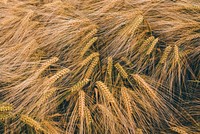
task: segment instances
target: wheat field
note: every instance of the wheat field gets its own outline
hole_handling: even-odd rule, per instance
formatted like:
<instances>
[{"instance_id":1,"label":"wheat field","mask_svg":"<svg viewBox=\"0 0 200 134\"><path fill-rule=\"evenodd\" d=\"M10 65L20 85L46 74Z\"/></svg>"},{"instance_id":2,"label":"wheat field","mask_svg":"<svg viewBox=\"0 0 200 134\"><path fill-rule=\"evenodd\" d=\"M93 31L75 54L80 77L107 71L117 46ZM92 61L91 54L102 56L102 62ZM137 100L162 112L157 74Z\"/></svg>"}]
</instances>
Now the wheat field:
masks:
<instances>
[{"instance_id":1,"label":"wheat field","mask_svg":"<svg viewBox=\"0 0 200 134\"><path fill-rule=\"evenodd\" d=\"M0 0L0 133L5 134L200 134L200 32L200 0L194 0Z\"/></svg>"}]
</instances>

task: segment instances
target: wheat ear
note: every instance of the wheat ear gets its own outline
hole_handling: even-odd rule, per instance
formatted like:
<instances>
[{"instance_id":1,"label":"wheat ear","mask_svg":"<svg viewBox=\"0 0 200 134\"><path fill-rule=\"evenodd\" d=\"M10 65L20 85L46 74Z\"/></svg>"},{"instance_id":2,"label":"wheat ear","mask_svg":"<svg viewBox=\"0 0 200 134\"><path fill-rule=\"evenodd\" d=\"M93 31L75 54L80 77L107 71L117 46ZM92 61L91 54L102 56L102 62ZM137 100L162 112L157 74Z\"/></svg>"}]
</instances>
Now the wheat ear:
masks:
<instances>
[{"instance_id":1,"label":"wheat ear","mask_svg":"<svg viewBox=\"0 0 200 134\"><path fill-rule=\"evenodd\" d=\"M132 28L132 33L134 33L139 26L143 21L144 17L142 15L138 15L138 17L137 15L133 22L132 25L133 23Z\"/></svg>"},{"instance_id":2,"label":"wheat ear","mask_svg":"<svg viewBox=\"0 0 200 134\"><path fill-rule=\"evenodd\" d=\"M131 62L128 58L124 57L119 58L124 62L127 63L125 64L131 66L133 64Z\"/></svg>"},{"instance_id":3,"label":"wheat ear","mask_svg":"<svg viewBox=\"0 0 200 134\"><path fill-rule=\"evenodd\" d=\"M78 82L73 86L70 88L70 91L73 92L78 91L83 88L86 84L88 84L90 80L88 79L83 79L83 80Z\"/></svg>"},{"instance_id":4,"label":"wheat ear","mask_svg":"<svg viewBox=\"0 0 200 134\"><path fill-rule=\"evenodd\" d=\"M39 69L38 71L37 69L37 74L38 76L47 68L52 64L58 61L59 59L56 57L54 57L50 59L43 64Z\"/></svg>"},{"instance_id":5,"label":"wheat ear","mask_svg":"<svg viewBox=\"0 0 200 134\"><path fill-rule=\"evenodd\" d=\"M171 51L172 47L171 46L167 46L165 49L163 54L160 60L161 65L162 64L166 61L168 56Z\"/></svg>"},{"instance_id":6,"label":"wheat ear","mask_svg":"<svg viewBox=\"0 0 200 134\"><path fill-rule=\"evenodd\" d=\"M174 56L175 62L178 62L179 60L179 49L177 45L175 45L174 48Z\"/></svg>"},{"instance_id":7,"label":"wheat ear","mask_svg":"<svg viewBox=\"0 0 200 134\"><path fill-rule=\"evenodd\" d=\"M109 82L112 82L112 73L113 61L112 57L108 57L107 62L107 73Z\"/></svg>"},{"instance_id":8,"label":"wheat ear","mask_svg":"<svg viewBox=\"0 0 200 134\"><path fill-rule=\"evenodd\" d=\"M49 99L57 90L57 88L55 87L53 87L45 93L41 98L41 103L42 103Z\"/></svg>"},{"instance_id":9,"label":"wheat ear","mask_svg":"<svg viewBox=\"0 0 200 134\"><path fill-rule=\"evenodd\" d=\"M79 106L78 110L81 124L80 127L80 134L84 133L83 132L83 126L84 116L85 102L85 92L81 90L80 89L79 96Z\"/></svg>"},{"instance_id":10,"label":"wheat ear","mask_svg":"<svg viewBox=\"0 0 200 134\"><path fill-rule=\"evenodd\" d=\"M145 40L142 44L139 49L139 53L143 52L147 46L148 45L155 39L154 36L151 36Z\"/></svg>"},{"instance_id":11,"label":"wheat ear","mask_svg":"<svg viewBox=\"0 0 200 134\"><path fill-rule=\"evenodd\" d=\"M92 118L90 110L86 107L85 108L85 114L87 121L88 125L91 124L92 120Z\"/></svg>"},{"instance_id":12,"label":"wheat ear","mask_svg":"<svg viewBox=\"0 0 200 134\"><path fill-rule=\"evenodd\" d=\"M94 58L99 56L99 53L97 52L95 52L91 54L81 62L82 67L83 66L87 64Z\"/></svg>"},{"instance_id":13,"label":"wheat ear","mask_svg":"<svg viewBox=\"0 0 200 134\"><path fill-rule=\"evenodd\" d=\"M64 69L63 69L59 71L54 75L51 77L50 77L48 82L51 84L53 83L61 77L68 73L69 72L71 71L67 68L66 68Z\"/></svg>"},{"instance_id":14,"label":"wheat ear","mask_svg":"<svg viewBox=\"0 0 200 134\"><path fill-rule=\"evenodd\" d=\"M138 134L143 134L143 133L142 129L138 128L137 128L135 133Z\"/></svg>"},{"instance_id":15,"label":"wheat ear","mask_svg":"<svg viewBox=\"0 0 200 134\"><path fill-rule=\"evenodd\" d=\"M99 61L99 57L95 57L91 63L87 70L84 78L89 79L90 78L93 71L95 67L98 63Z\"/></svg>"},{"instance_id":16,"label":"wheat ear","mask_svg":"<svg viewBox=\"0 0 200 134\"><path fill-rule=\"evenodd\" d=\"M158 38L157 38L155 39L154 39L146 53L146 55L150 55L153 50L155 46L158 42Z\"/></svg>"},{"instance_id":17,"label":"wheat ear","mask_svg":"<svg viewBox=\"0 0 200 134\"><path fill-rule=\"evenodd\" d=\"M4 104L0 105L0 112L4 112L11 111L13 110L13 106L10 104Z\"/></svg>"},{"instance_id":18,"label":"wheat ear","mask_svg":"<svg viewBox=\"0 0 200 134\"><path fill-rule=\"evenodd\" d=\"M97 42L95 41L99 38L95 37L91 39L85 46L82 50L80 54L81 56L85 56L84 55L93 44L95 42Z\"/></svg>"},{"instance_id":19,"label":"wheat ear","mask_svg":"<svg viewBox=\"0 0 200 134\"><path fill-rule=\"evenodd\" d=\"M108 88L103 82L99 81L97 81L96 84L97 88L101 90L105 96L108 101L111 102L115 102L114 99L113 95L111 94Z\"/></svg>"},{"instance_id":20,"label":"wheat ear","mask_svg":"<svg viewBox=\"0 0 200 134\"><path fill-rule=\"evenodd\" d=\"M122 87L121 90L122 97L126 108L128 112L128 113L130 117L133 112L133 110L131 104L131 98L128 93L127 90L127 88L126 87Z\"/></svg>"},{"instance_id":21,"label":"wheat ear","mask_svg":"<svg viewBox=\"0 0 200 134\"><path fill-rule=\"evenodd\" d=\"M183 6L185 7L184 8L188 10L195 10L200 11L200 6L198 5L193 5L189 4L191 5L188 4Z\"/></svg>"},{"instance_id":22,"label":"wheat ear","mask_svg":"<svg viewBox=\"0 0 200 134\"><path fill-rule=\"evenodd\" d=\"M84 110L85 110L85 111L86 124L88 131L88 133L91 133L91 128L92 118L90 110L89 110L86 106Z\"/></svg>"},{"instance_id":23,"label":"wheat ear","mask_svg":"<svg viewBox=\"0 0 200 134\"><path fill-rule=\"evenodd\" d=\"M180 127L171 127L171 130L178 133L179 134L189 134L185 131Z\"/></svg>"},{"instance_id":24,"label":"wheat ear","mask_svg":"<svg viewBox=\"0 0 200 134\"><path fill-rule=\"evenodd\" d=\"M133 79L136 81L139 86L146 90L148 94L152 96L154 99L158 98L154 92L153 90L148 83L146 83L144 79L138 74L132 74Z\"/></svg>"},{"instance_id":25,"label":"wheat ear","mask_svg":"<svg viewBox=\"0 0 200 134\"><path fill-rule=\"evenodd\" d=\"M36 121L30 117L26 115L21 115L20 120L26 124L32 127L36 130L44 131L39 122Z\"/></svg>"},{"instance_id":26,"label":"wheat ear","mask_svg":"<svg viewBox=\"0 0 200 134\"><path fill-rule=\"evenodd\" d=\"M6 113L2 112L4 113L0 113L0 121L4 121L14 116L10 113Z\"/></svg>"},{"instance_id":27,"label":"wheat ear","mask_svg":"<svg viewBox=\"0 0 200 134\"><path fill-rule=\"evenodd\" d=\"M123 78L128 78L128 74L127 73L122 66L118 63L117 64L116 62L115 67L119 72Z\"/></svg>"}]
</instances>

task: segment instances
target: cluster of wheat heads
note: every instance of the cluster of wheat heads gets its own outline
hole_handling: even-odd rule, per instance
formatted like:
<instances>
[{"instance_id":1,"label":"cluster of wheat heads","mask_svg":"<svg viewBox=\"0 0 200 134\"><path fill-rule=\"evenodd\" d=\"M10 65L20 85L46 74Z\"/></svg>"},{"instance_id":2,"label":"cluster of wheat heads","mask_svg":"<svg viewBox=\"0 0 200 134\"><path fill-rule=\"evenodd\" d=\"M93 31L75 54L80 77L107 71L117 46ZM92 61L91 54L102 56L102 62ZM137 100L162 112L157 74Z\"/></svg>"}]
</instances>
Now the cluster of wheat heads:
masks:
<instances>
[{"instance_id":1,"label":"cluster of wheat heads","mask_svg":"<svg viewBox=\"0 0 200 134\"><path fill-rule=\"evenodd\" d=\"M2 133L20 133L71 134L75 133L98 134L115 134L128 133L132 134L151 133L171 133L190 134L199 132L199 125L198 120L200 108L198 94L197 90L199 85L200 75L199 67L200 55L200 2L193 0L189 1L183 0L176 1L166 0L5 0L0 2L0 117ZM193 92L197 93L195 97L191 93ZM184 108L184 104L187 104L186 109Z\"/></svg>"}]
</instances>

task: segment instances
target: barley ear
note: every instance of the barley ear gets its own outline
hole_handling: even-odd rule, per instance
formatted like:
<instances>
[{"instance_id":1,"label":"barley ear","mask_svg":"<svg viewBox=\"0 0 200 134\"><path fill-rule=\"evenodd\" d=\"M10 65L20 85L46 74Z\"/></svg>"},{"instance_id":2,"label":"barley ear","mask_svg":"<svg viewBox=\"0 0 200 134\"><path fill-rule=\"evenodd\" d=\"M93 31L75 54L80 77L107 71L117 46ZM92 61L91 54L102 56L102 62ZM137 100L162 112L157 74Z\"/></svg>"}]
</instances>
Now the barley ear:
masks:
<instances>
[{"instance_id":1,"label":"barley ear","mask_svg":"<svg viewBox=\"0 0 200 134\"><path fill-rule=\"evenodd\" d=\"M83 88L86 84L88 84L90 80L88 79L83 79L83 80L78 82L73 86L70 88L70 91L73 92L78 91Z\"/></svg>"},{"instance_id":2,"label":"barley ear","mask_svg":"<svg viewBox=\"0 0 200 134\"><path fill-rule=\"evenodd\" d=\"M114 103L115 102L114 99L113 95L111 94L107 86L102 82L101 81L97 81L96 84L97 88L102 91L102 92L105 96L108 101Z\"/></svg>"},{"instance_id":3,"label":"barley ear","mask_svg":"<svg viewBox=\"0 0 200 134\"><path fill-rule=\"evenodd\" d=\"M156 38L151 44L149 48L146 53L146 55L150 55L153 50L155 46L158 42L158 38Z\"/></svg>"},{"instance_id":4,"label":"barley ear","mask_svg":"<svg viewBox=\"0 0 200 134\"><path fill-rule=\"evenodd\" d=\"M182 129L184 128L178 127L171 127L171 130L178 133L179 134L189 134L184 130Z\"/></svg>"},{"instance_id":5,"label":"barley ear","mask_svg":"<svg viewBox=\"0 0 200 134\"><path fill-rule=\"evenodd\" d=\"M99 53L97 52L95 52L91 54L81 62L82 67L83 66L87 64L94 58L99 56Z\"/></svg>"},{"instance_id":6,"label":"barley ear","mask_svg":"<svg viewBox=\"0 0 200 134\"><path fill-rule=\"evenodd\" d=\"M84 117L85 113L84 115L85 103L85 92L81 90L79 93L79 106L78 110L81 124L80 127L80 133L82 134L83 132L83 127Z\"/></svg>"},{"instance_id":7,"label":"barley ear","mask_svg":"<svg viewBox=\"0 0 200 134\"><path fill-rule=\"evenodd\" d=\"M146 49L147 45L148 45L155 39L154 36L151 36L145 40L142 44L139 49L139 53L141 53Z\"/></svg>"},{"instance_id":8,"label":"barley ear","mask_svg":"<svg viewBox=\"0 0 200 134\"><path fill-rule=\"evenodd\" d=\"M67 68L66 68L64 69L63 69L59 71L54 75L51 77L50 77L48 82L51 84L52 84L61 77L70 72L71 71Z\"/></svg>"},{"instance_id":9,"label":"barley ear","mask_svg":"<svg viewBox=\"0 0 200 134\"><path fill-rule=\"evenodd\" d=\"M99 38L95 37L91 39L85 46L81 51L80 55L82 56L80 57L84 56L84 55L93 44L95 42L97 42L95 41Z\"/></svg>"},{"instance_id":10,"label":"barley ear","mask_svg":"<svg viewBox=\"0 0 200 134\"><path fill-rule=\"evenodd\" d=\"M44 131L39 122L38 122L30 117L26 115L21 115L20 120L26 124L32 127L36 130Z\"/></svg>"},{"instance_id":11,"label":"barley ear","mask_svg":"<svg viewBox=\"0 0 200 134\"><path fill-rule=\"evenodd\" d=\"M177 45L175 45L174 48L174 58L175 62L178 62L179 60L179 49Z\"/></svg>"},{"instance_id":12,"label":"barley ear","mask_svg":"<svg viewBox=\"0 0 200 134\"><path fill-rule=\"evenodd\" d=\"M127 73L122 66L118 63L116 63L115 66L115 68L119 71L120 75L124 78L128 78L128 74Z\"/></svg>"},{"instance_id":13,"label":"barley ear","mask_svg":"<svg viewBox=\"0 0 200 134\"><path fill-rule=\"evenodd\" d=\"M95 67L98 63L99 61L99 57L95 57L91 63L87 70L84 78L87 79L89 79L91 76L93 72Z\"/></svg>"},{"instance_id":14,"label":"barley ear","mask_svg":"<svg viewBox=\"0 0 200 134\"><path fill-rule=\"evenodd\" d=\"M166 60L168 56L171 51L172 47L171 46L167 46L165 49L163 54L160 60L160 63L163 64Z\"/></svg>"}]
</instances>

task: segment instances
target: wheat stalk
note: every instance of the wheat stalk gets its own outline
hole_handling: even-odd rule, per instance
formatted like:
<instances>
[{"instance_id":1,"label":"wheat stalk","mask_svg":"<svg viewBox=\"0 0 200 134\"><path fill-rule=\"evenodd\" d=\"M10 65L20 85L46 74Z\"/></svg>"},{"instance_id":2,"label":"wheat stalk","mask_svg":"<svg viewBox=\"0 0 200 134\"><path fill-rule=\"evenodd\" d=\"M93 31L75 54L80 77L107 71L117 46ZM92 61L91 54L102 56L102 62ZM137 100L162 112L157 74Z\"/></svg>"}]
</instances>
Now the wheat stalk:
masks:
<instances>
[{"instance_id":1,"label":"wheat stalk","mask_svg":"<svg viewBox=\"0 0 200 134\"><path fill-rule=\"evenodd\" d=\"M98 63L99 61L99 57L95 57L91 63L87 70L84 78L89 79L91 77L91 73L92 74L95 67Z\"/></svg>"},{"instance_id":2,"label":"wheat stalk","mask_svg":"<svg viewBox=\"0 0 200 134\"><path fill-rule=\"evenodd\" d=\"M114 99L113 95L111 94L108 88L103 82L99 81L97 81L96 84L97 88L101 90L105 96L108 101L114 103L115 102Z\"/></svg>"},{"instance_id":3,"label":"wheat stalk","mask_svg":"<svg viewBox=\"0 0 200 134\"><path fill-rule=\"evenodd\" d=\"M20 120L26 124L32 127L36 130L44 131L39 122L38 122L30 117L26 115L21 115Z\"/></svg>"},{"instance_id":4,"label":"wheat stalk","mask_svg":"<svg viewBox=\"0 0 200 134\"><path fill-rule=\"evenodd\" d=\"M153 50L158 41L158 38L154 39L146 53L146 55L149 55Z\"/></svg>"},{"instance_id":5,"label":"wheat stalk","mask_svg":"<svg viewBox=\"0 0 200 134\"><path fill-rule=\"evenodd\" d=\"M94 58L99 56L99 53L97 52L95 52L91 54L81 62L82 67L83 66L87 64Z\"/></svg>"},{"instance_id":6,"label":"wheat stalk","mask_svg":"<svg viewBox=\"0 0 200 134\"><path fill-rule=\"evenodd\" d=\"M128 78L128 75L122 66L118 63L117 64L116 62L115 67L119 72L123 78Z\"/></svg>"},{"instance_id":7,"label":"wheat stalk","mask_svg":"<svg viewBox=\"0 0 200 134\"><path fill-rule=\"evenodd\" d=\"M93 44L95 42L97 42L95 41L99 38L95 37L91 39L85 46L81 51L80 54L81 56L85 56L84 55Z\"/></svg>"},{"instance_id":8,"label":"wheat stalk","mask_svg":"<svg viewBox=\"0 0 200 134\"><path fill-rule=\"evenodd\" d=\"M167 46L165 49L163 54L160 60L160 63L163 64L166 60L168 56L171 51L172 47L171 46Z\"/></svg>"},{"instance_id":9,"label":"wheat stalk","mask_svg":"<svg viewBox=\"0 0 200 134\"><path fill-rule=\"evenodd\" d=\"M78 82L73 86L70 88L70 91L73 92L78 91L83 88L86 84L88 84L90 80L88 79L83 79L83 80Z\"/></svg>"}]
</instances>

